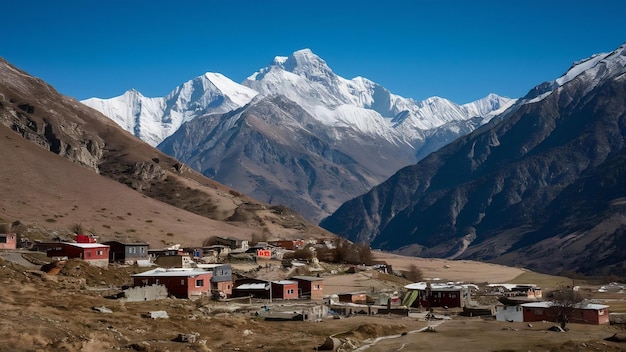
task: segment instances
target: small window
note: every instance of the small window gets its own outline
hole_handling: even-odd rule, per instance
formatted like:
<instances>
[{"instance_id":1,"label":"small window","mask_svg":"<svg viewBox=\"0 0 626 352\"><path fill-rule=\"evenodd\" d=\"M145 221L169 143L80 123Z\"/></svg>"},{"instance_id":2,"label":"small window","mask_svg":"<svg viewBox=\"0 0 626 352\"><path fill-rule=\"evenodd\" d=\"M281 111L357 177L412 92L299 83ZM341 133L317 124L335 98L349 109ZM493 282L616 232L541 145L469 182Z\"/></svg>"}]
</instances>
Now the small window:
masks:
<instances>
[{"instance_id":1,"label":"small window","mask_svg":"<svg viewBox=\"0 0 626 352\"><path fill-rule=\"evenodd\" d=\"M185 286L185 280L183 279L181 279L181 286Z\"/></svg>"},{"instance_id":2,"label":"small window","mask_svg":"<svg viewBox=\"0 0 626 352\"><path fill-rule=\"evenodd\" d=\"M204 281L203 279L199 279L197 280L196 281L196 287L203 287L204 285Z\"/></svg>"},{"instance_id":3,"label":"small window","mask_svg":"<svg viewBox=\"0 0 626 352\"><path fill-rule=\"evenodd\" d=\"M102 256L103 255L103 251L101 250L97 250L96 254L99 256Z\"/></svg>"},{"instance_id":4,"label":"small window","mask_svg":"<svg viewBox=\"0 0 626 352\"><path fill-rule=\"evenodd\" d=\"M319 290L320 289L320 285L319 284L315 284L314 287L315 290Z\"/></svg>"},{"instance_id":5,"label":"small window","mask_svg":"<svg viewBox=\"0 0 626 352\"><path fill-rule=\"evenodd\" d=\"M294 293L294 289L288 289L287 292L287 294L293 294Z\"/></svg>"},{"instance_id":6,"label":"small window","mask_svg":"<svg viewBox=\"0 0 626 352\"><path fill-rule=\"evenodd\" d=\"M0 243L7 243L7 237L5 236L0 236Z\"/></svg>"},{"instance_id":7,"label":"small window","mask_svg":"<svg viewBox=\"0 0 626 352\"><path fill-rule=\"evenodd\" d=\"M91 254L91 252L87 252L87 257L91 257L92 252Z\"/></svg>"}]
</instances>

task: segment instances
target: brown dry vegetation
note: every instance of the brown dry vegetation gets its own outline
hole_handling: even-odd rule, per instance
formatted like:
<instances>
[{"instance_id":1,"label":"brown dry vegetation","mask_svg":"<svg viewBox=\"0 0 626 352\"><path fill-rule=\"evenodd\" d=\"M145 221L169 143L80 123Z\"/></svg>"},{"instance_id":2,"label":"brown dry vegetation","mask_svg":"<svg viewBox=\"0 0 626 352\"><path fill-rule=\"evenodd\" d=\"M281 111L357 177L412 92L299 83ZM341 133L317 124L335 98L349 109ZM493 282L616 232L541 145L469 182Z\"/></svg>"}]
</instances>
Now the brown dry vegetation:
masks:
<instances>
[{"instance_id":1,"label":"brown dry vegetation","mask_svg":"<svg viewBox=\"0 0 626 352\"><path fill-rule=\"evenodd\" d=\"M159 248L169 244L200 245L204 239L213 236L230 236L242 239L249 239L255 234L265 233L269 238L289 238L332 237L333 235L318 227L307 223L294 213L276 212L271 207L251 201L244 197L236 197L224 187L191 178L185 179L170 192L189 192L210 198L214 213L226 219L236 212L243 217L232 221L216 220L181 209L198 203L198 196L189 197L179 208L151 198L131 189L127 186L95 173L33 144L0 124L0 159L4 165L0 170L0 222L19 222L29 225L26 235L32 239L47 239L60 234L69 234L72 227L79 223L85 230L100 236L101 241L117 239L121 240L136 239L148 242L152 248Z\"/></svg>"}]
</instances>

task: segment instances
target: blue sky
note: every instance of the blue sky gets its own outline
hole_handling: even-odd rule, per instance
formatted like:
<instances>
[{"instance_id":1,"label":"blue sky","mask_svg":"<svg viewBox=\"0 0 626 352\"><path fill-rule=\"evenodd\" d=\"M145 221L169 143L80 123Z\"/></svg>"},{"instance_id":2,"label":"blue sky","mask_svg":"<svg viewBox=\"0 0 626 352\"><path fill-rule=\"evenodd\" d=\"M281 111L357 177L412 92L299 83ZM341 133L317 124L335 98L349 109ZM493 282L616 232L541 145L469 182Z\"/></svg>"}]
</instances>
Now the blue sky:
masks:
<instances>
[{"instance_id":1,"label":"blue sky","mask_svg":"<svg viewBox=\"0 0 626 352\"><path fill-rule=\"evenodd\" d=\"M437 95L459 103L466 103L493 93L511 97L522 96L535 85L557 78L574 62L596 53L612 51L626 41L626 0L567 1L531 0L507 1L468 0L360 1L345 0L321 1L224 0L218 1L164 0L41 1L21 0L2 4L0 55L19 68L50 83L61 93L80 99L92 97L110 98L133 88L150 97L164 96L180 84L208 71L221 73L238 82L270 63L274 56L286 56L299 49L308 48L325 60L334 72L346 78L363 76L386 87L393 93L418 100Z\"/></svg>"}]
</instances>

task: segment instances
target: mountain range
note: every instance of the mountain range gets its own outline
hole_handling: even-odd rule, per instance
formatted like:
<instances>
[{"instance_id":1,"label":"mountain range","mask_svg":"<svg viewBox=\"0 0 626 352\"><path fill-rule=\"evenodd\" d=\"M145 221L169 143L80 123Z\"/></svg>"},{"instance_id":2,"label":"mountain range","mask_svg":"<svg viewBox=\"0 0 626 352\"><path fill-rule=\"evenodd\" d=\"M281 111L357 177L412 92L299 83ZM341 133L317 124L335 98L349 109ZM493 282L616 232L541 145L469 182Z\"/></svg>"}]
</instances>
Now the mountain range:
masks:
<instances>
[{"instance_id":1,"label":"mountain range","mask_svg":"<svg viewBox=\"0 0 626 352\"><path fill-rule=\"evenodd\" d=\"M273 201L283 189L271 187L284 181L328 199L338 196L324 188L339 185L338 189L353 187L355 177L372 177L366 173L386 167L374 152L385 154L410 138L397 132L409 126L399 122L420 120L407 109L390 119L370 108L379 104L357 106L324 100L331 108L318 108L328 115L315 115L314 107L278 91L265 95L255 85L272 87L271 75L314 77L333 77L310 51L296 52L293 59L280 57L248 79L250 102L199 116L183 115L181 107L201 95L208 101L215 95L179 91L180 105L172 104L169 111L183 123L159 145L178 152L193 145L205 147L189 154L194 164L220 156L211 172L235 179L248 172L235 165L243 165L251 170L245 177L267 187L270 205L208 178L137 138L101 113L55 91L53 87L0 59L0 163L0 193L11 196L0 198L1 221L17 219L56 228L53 234L76 223L90 224L90 230L108 239L138 238L153 243L196 243L211 235L286 237L326 237L336 233L353 241L404 254L457 259L472 259L525 267L544 272L574 271L594 275L626 275L626 188L623 180L626 175L626 44L612 52L594 55L572 65L562 77L533 87L525 97L495 106L483 101L490 113L437 125L423 135L444 137L453 135L455 126L468 125L469 132L395 173L385 181L346 202L320 223L329 233L299 217L298 213ZM381 116L383 122L373 128L345 112L355 110ZM336 91L325 98L336 99L338 92L362 78L345 82L335 77ZM234 99L217 99L211 108ZM310 67L296 75L300 64ZM434 105L443 102L441 98L431 98ZM398 129L379 130L380 125ZM417 148L410 156L418 160Z\"/></svg>"},{"instance_id":2,"label":"mountain range","mask_svg":"<svg viewBox=\"0 0 626 352\"><path fill-rule=\"evenodd\" d=\"M516 101L492 94L475 102L459 105L443 98L433 97L420 102L393 94L380 85L362 77L348 80L335 74L323 60L308 49L302 49L287 57L278 56L267 66L254 73L239 85L218 73L207 73L183 84L163 98L146 98L134 89L111 99L90 98L82 102L108 116L129 132L209 177L262 201L289 206L313 221L318 221L338 208L342 203L363 193L388 178L400 168L414 163L438 148L483 124Z\"/></svg>"},{"instance_id":3,"label":"mountain range","mask_svg":"<svg viewBox=\"0 0 626 352\"><path fill-rule=\"evenodd\" d=\"M507 111L471 133L454 141L415 164L402 169L386 181L360 196L345 203L331 216L323 220L321 225L331 231L354 241L370 243L374 247L413 255L480 260L527 267L546 272L569 270L596 275L626 275L626 243L626 139L626 44L613 51L596 55L576 63L560 78L537 86Z\"/></svg>"}]
</instances>

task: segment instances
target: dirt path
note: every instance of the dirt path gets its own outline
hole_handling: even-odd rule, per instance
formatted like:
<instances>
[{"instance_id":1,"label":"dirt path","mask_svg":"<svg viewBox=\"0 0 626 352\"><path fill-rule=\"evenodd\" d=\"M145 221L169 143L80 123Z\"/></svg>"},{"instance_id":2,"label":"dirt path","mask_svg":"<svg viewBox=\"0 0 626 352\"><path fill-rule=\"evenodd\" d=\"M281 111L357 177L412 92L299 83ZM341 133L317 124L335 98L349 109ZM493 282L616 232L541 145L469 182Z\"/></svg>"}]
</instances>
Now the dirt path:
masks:
<instances>
[{"instance_id":1,"label":"dirt path","mask_svg":"<svg viewBox=\"0 0 626 352\"><path fill-rule=\"evenodd\" d=\"M30 262L22 257L22 253L26 253L28 251L14 250L0 250L0 256L6 260L33 270L40 270L41 266L40 265L36 265Z\"/></svg>"}]
</instances>

